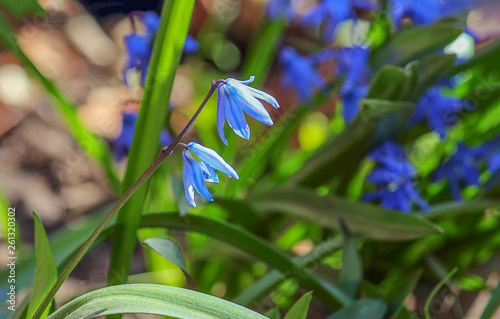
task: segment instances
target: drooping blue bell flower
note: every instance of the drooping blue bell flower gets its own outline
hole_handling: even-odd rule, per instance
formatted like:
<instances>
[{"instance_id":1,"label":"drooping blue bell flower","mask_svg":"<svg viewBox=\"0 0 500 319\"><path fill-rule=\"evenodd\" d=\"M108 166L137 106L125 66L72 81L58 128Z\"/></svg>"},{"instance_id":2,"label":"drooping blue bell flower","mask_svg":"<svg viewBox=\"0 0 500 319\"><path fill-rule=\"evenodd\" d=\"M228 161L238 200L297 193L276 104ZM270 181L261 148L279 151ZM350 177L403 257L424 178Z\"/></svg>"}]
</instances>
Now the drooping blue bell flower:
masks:
<instances>
[{"instance_id":1,"label":"drooping blue bell flower","mask_svg":"<svg viewBox=\"0 0 500 319\"><path fill-rule=\"evenodd\" d=\"M295 18L296 14L292 6L292 0L269 0L266 6L266 10L268 17L272 20L283 18L289 22Z\"/></svg>"},{"instance_id":2,"label":"drooping blue bell flower","mask_svg":"<svg viewBox=\"0 0 500 319\"><path fill-rule=\"evenodd\" d=\"M446 131L449 126L455 125L458 119L458 112L465 107L464 101L452 97L448 97L443 95L439 86L434 86L427 91L418 102L413 116L409 124L415 124L425 119L430 129L436 132L442 140L447 136Z\"/></svg>"},{"instance_id":3,"label":"drooping blue bell flower","mask_svg":"<svg viewBox=\"0 0 500 319\"><path fill-rule=\"evenodd\" d=\"M415 172L413 165L409 163L403 150L398 144L390 141L386 141L368 155L379 165L368 177L368 180L380 188L377 190L366 194L362 197L366 201L370 201L377 200L385 208L398 210L404 212L410 211L413 201L425 211L429 208L428 204L421 198L418 191L412 183Z\"/></svg>"},{"instance_id":4,"label":"drooping blue bell flower","mask_svg":"<svg viewBox=\"0 0 500 319\"><path fill-rule=\"evenodd\" d=\"M138 114L134 112L124 112L122 119L122 130L119 136L115 139L114 144L114 156L117 161L122 161L128 152L132 143L133 137L138 116ZM160 145L167 145L171 144L173 140L167 132L163 130L160 136Z\"/></svg>"},{"instance_id":5,"label":"drooping blue bell flower","mask_svg":"<svg viewBox=\"0 0 500 319\"><path fill-rule=\"evenodd\" d=\"M154 39L160 24L161 18L154 11L148 11L137 14L136 16L140 17L142 23L146 29L144 33L133 33L125 37L125 47L127 58L126 65L124 71L124 80L126 85L129 86L127 75L128 72L133 69L137 70L140 74L140 84L144 86L152 52ZM191 53L198 50L198 44L194 38L189 35L186 38L183 51L185 53Z\"/></svg>"},{"instance_id":6,"label":"drooping blue bell flower","mask_svg":"<svg viewBox=\"0 0 500 319\"><path fill-rule=\"evenodd\" d=\"M315 90L320 89L325 86L325 81L316 70L314 66L314 61L298 53L291 47L284 47L280 52L279 57L279 61L283 68L282 83L283 87L288 88L292 88L296 90L301 98L304 99L311 97Z\"/></svg>"},{"instance_id":7,"label":"drooping blue bell flower","mask_svg":"<svg viewBox=\"0 0 500 319\"><path fill-rule=\"evenodd\" d=\"M478 168L485 155L485 151L484 147L470 148L463 143L459 143L455 152L446 162L438 167L434 173L433 180L435 182L445 179L449 180L448 181L452 197L456 200L460 200L462 198L461 193L461 186L467 186L478 185L479 183L480 172Z\"/></svg>"},{"instance_id":8,"label":"drooping blue bell flower","mask_svg":"<svg viewBox=\"0 0 500 319\"><path fill-rule=\"evenodd\" d=\"M228 143L225 137L224 129L226 118L229 125L238 136L248 140L250 136L250 129L245 117L244 112L258 121L267 125L273 125L273 120L259 99L268 103L276 109L280 107L276 99L269 94L247 85L253 82L255 76L251 76L247 81L240 81L233 78L226 79L224 83L219 86L218 91L217 118L217 126L219 134L223 143L227 145Z\"/></svg>"},{"instance_id":9,"label":"drooping blue bell flower","mask_svg":"<svg viewBox=\"0 0 500 319\"><path fill-rule=\"evenodd\" d=\"M448 0L444 1L428 0L389 0L390 6L390 12L393 20L397 28L401 28L401 20L404 18L409 18L414 25L427 25L432 23L435 21L444 17L457 14L471 8L472 4L472 0Z\"/></svg>"},{"instance_id":10,"label":"drooping blue bell flower","mask_svg":"<svg viewBox=\"0 0 500 319\"><path fill-rule=\"evenodd\" d=\"M323 0L310 9L302 19L302 23L305 25L309 25L314 27L318 27L323 23L325 27L324 36L325 41L330 42L333 38L336 28L340 23L350 19L357 19L356 15L355 8L370 9L374 8L375 6L373 2L368 0Z\"/></svg>"},{"instance_id":11,"label":"drooping blue bell flower","mask_svg":"<svg viewBox=\"0 0 500 319\"><path fill-rule=\"evenodd\" d=\"M203 197L209 201L213 201L213 198L204 182L209 182L218 183L219 179L215 169L226 174L231 178L239 179L239 177L235 170L219 155L213 150L191 141L182 152L183 164L183 177L185 192L185 196L187 201L191 206L196 207L195 196L195 190ZM194 158L193 154L197 156L202 161L200 162Z\"/></svg>"}]
</instances>

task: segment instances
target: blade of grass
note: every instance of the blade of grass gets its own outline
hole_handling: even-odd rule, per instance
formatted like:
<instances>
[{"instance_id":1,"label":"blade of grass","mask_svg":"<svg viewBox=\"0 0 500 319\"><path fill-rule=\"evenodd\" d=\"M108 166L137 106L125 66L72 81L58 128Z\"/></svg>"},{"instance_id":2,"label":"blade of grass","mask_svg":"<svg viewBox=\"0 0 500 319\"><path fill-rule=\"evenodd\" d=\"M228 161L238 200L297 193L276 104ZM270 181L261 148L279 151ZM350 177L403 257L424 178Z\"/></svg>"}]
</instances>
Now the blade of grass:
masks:
<instances>
[{"instance_id":1,"label":"blade of grass","mask_svg":"<svg viewBox=\"0 0 500 319\"><path fill-rule=\"evenodd\" d=\"M0 12L0 42L17 57L22 64L40 83L47 93L53 106L61 117L70 132L84 152L91 158L100 164L114 190L118 192L121 186L120 181L112 165L112 160L111 153L108 146L103 140L92 133L82 125L77 116L76 105L67 98L53 82L42 74L41 72L25 54L18 44L15 31L8 25L6 16Z\"/></svg>"},{"instance_id":2,"label":"blade of grass","mask_svg":"<svg viewBox=\"0 0 500 319\"><path fill-rule=\"evenodd\" d=\"M496 287L492 293L491 297L482 314L480 318L481 319L488 319L492 318L495 313L500 307L500 280Z\"/></svg>"},{"instance_id":3,"label":"blade of grass","mask_svg":"<svg viewBox=\"0 0 500 319\"><path fill-rule=\"evenodd\" d=\"M445 283L458 271L458 268L454 268L451 272L447 274L445 278L443 278L433 290L427 299L425 304L424 306L424 310L425 318L427 319L431 319L430 313L429 311L430 305L433 299L436 294Z\"/></svg>"},{"instance_id":4,"label":"blade of grass","mask_svg":"<svg viewBox=\"0 0 500 319\"><path fill-rule=\"evenodd\" d=\"M148 73L145 85L143 98L128 159L128 164L123 183L123 190L128 189L141 175L156 156L158 141L168 113L168 103L175 75L181 56L191 17L194 4L194 0L184 1L164 1L161 21L156 36ZM113 244L111 260L109 271L108 283L112 285L125 283L129 273L131 261L136 242L136 232L144 202L147 195L149 182L145 181L146 186L138 190L136 194L123 208L118 216L117 225Z\"/></svg>"}]
</instances>

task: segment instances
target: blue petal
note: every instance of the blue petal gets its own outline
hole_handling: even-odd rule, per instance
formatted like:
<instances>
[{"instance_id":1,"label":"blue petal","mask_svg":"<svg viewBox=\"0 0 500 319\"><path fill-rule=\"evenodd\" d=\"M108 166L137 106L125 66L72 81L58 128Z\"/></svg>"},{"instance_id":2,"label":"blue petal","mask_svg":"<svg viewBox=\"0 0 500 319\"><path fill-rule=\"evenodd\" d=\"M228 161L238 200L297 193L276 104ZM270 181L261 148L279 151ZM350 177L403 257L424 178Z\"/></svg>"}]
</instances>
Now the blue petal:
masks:
<instances>
[{"instance_id":1,"label":"blue petal","mask_svg":"<svg viewBox=\"0 0 500 319\"><path fill-rule=\"evenodd\" d=\"M185 149L182 154L183 162L183 179L185 192L185 196L187 201L191 206L196 207L196 206L193 181L193 169L189 160L186 158L185 153Z\"/></svg>"},{"instance_id":2,"label":"blue petal","mask_svg":"<svg viewBox=\"0 0 500 319\"><path fill-rule=\"evenodd\" d=\"M223 93L223 97L228 101L225 104L225 114L229 125L237 135L247 140L250 138L250 129L243 113L241 109L236 104L227 87L227 83L219 87L220 93Z\"/></svg>"},{"instance_id":3,"label":"blue petal","mask_svg":"<svg viewBox=\"0 0 500 319\"><path fill-rule=\"evenodd\" d=\"M260 99L268 103L276 109L278 109L281 107L280 106L275 98L269 94L260 90L256 89L252 87L247 87L247 88L250 92L250 94L256 98Z\"/></svg>"},{"instance_id":4,"label":"blue petal","mask_svg":"<svg viewBox=\"0 0 500 319\"><path fill-rule=\"evenodd\" d=\"M228 103L228 101L226 97L224 92L221 90L218 91L217 112L217 126L218 132L222 141L225 145L228 145L228 142L225 136L224 130L226 117L226 106Z\"/></svg>"},{"instance_id":5,"label":"blue petal","mask_svg":"<svg viewBox=\"0 0 500 319\"><path fill-rule=\"evenodd\" d=\"M214 169L204 162L201 162L200 165L202 172L204 180L204 181L214 183L219 183L219 179L217 174Z\"/></svg>"},{"instance_id":6,"label":"blue petal","mask_svg":"<svg viewBox=\"0 0 500 319\"><path fill-rule=\"evenodd\" d=\"M200 195L210 201L214 201L206 186L204 182L204 178L203 176L202 169L199 162L194 158L188 150L184 150L182 154L184 162L189 164L187 165L184 164L184 168L188 168L187 175L189 176L190 180ZM183 173L184 175L184 170Z\"/></svg>"},{"instance_id":7,"label":"blue petal","mask_svg":"<svg viewBox=\"0 0 500 319\"><path fill-rule=\"evenodd\" d=\"M241 89L239 93L234 95L234 100L235 104L239 106L245 112L250 116L264 124L269 125L273 125L274 123L270 115L261 102L260 102L247 92Z\"/></svg>"},{"instance_id":8,"label":"blue petal","mask_svg":"<svg viewBox=\"0 0 500 319\"><path fill-rule=\"evenodd\" d=\"M235 170L216 152L211 149L194 142L190 142L187 146L189 150L197 156L204 162L215 169L228 175L236 179L239 179L239 177Z\"/></svg>"}]
</instances>

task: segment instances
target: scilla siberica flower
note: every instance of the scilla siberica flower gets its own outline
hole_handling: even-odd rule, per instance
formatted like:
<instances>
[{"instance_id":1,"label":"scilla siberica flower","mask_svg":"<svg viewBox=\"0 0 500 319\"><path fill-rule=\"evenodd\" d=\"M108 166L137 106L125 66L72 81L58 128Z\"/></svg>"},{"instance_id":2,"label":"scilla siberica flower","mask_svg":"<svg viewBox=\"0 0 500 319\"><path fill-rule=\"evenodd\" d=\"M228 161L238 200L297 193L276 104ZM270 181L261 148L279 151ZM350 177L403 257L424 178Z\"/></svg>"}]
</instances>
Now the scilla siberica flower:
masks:
<instances>
[{"instance_id":1,"label":"scilla siberica flower","mask_svg":"<svg viewBox=\"0 0 500 319\"><path fill-rule=\"evenodd\" d=\"M124 72L124 80L126 85L129 86L127 75L128 71L135 69L140 73L140 81L141 85L144 85L152 52L154 38L159 27L161 18L154 12L149 11L137 14L140 18L146 30L144 34L133 33L125 37L125 47L127 56L127 60ZM188 35L185 41L183 52L186 53L191 53L197 51L198 45L195 39Z\"/></svg>"},{"instance_id":2,"label":"scilla siberica flower","mask_svg":"<svg viewBox=\"0 0 500 319\"><path fill-rule=\"evenodd\" d=\"M323 23L325 23L325 31L324 35L325 41L332 41L337 25L342 22L351 19L356 19L355 7L366 9L370 9L374 8L374 2L367 0L323 0L312 8L305 16L302 20L302 24L318 27Z\"/></svg>"},{"instance_id":3,"label":"scilla siberica flower","mask_svg":"<svg viewBox=\"0 0 500 319\"><path fill-rule=\"evenodd\" d=\"M114 156L117 161L121 161L125 157L129 150L132 142L136 123L137 121L138 114L134 112L125 112L122 119L123 121L122 130L119 136L115 139L114 144ZM169 145L172 141L172 139L165 130L163 130L160 137L160 144L165 145Z\"/></svg>"},{"instance_id":4,"label":"scilla siberica flower","mask_svg":"<svg viewBox=\"0 0 500 319\"><path fill-rule=\"evenodd\" d=\"M292 47L284 47L279 54L279 59L280 63L283 67L282 83L283 87L290 88L295 88L302 99L307 99L314 93L315 89L321 89L325 84L324 80L315 69L313 63L312 59L303 56L298 53Z\"/></svg>"},{"instance_id":5,"label":"scilla siberica flower","mask_svg":"<svg viewBox=\"0 0 500 319\"><path fill-rule=\"evenodd\" d=\"M426 25L446 16L457 14L468 9L472 6L472 0L448 0L444 1L438 0L389 0L392 19L397 27L401 27L401 21L403 18L407 18L411 19L412 23L416 25Z\"/></svg>"},{"instance_id":6,"label":"scilla siberica flower","mask_svg":"<svg viewBox=\"0 0 500 319\"><path fill-rule=\"evenodd\" d=\"M292 6L292 0L268 0L266 8L267 14L271 20L282 18L286 19L289 22L294 19L296 14Z\"/></svg>"},{"instance_id":7,"label":"scilla siberica flower","mask_svg":"<svg viewBox=\"0 0 500 319\"><path fill-rule=\"evenodd\" d=\"M380 165L367 177L369 181L382 188L373 192L365 194L362 198L367 201L379 200L381 205L385 208L399 210L403 212L408 212L411 208L412 201L416 203L423 209L427 211L428 205L419 195L417 190L412 182L415 171L414 167L407 160L403 149L397 144L393 142L387 141L370 153L369 156Z\"/></svg>"},{"instance_id":8,"label":"scilla siberica flower","mask_svg":"<svg viewBox=\"0 0 500 319\"><path fill-rule=\"evenodd\" d=\"M233 78L226 79L224 83L219 86L218 91L217 120L217 126L220 137L224 144L229 145L225 137L224 129L226 118L229 125L238 136L248 140L250 136L250 129L243 112L264 124L269 125L273 125L273 120L264 106L258 99L262 100L270 104L276 109L280 107L275 98L264 92L247 85L254 81L254 76L251 76L247 81L240 81Z\"/></svg>"},{"instance_id":9,"label":"scilla siberica flower","mask_svg":"<svg viewBox=\"0 0 500 319\"><path fill-rule=\"evenodd\" d=\"M443 140L446 136L446 131L447 127L456 124L458 117L457 113L465 106L464 102L456 98L444 96L441 92L441 88L438 86L434 86L427 91L417 104L414 114L409 124L414 124L425 119L430 129L436 132Z\"/></svg>"},{"instance_id":10,"label":"scilla siberica flower","mask_svg":"<svg viewBox=\"0 0 500 319\"><path fill-rule=\"evenodd\" d=\"M239 177L235 170L219 155L213 150L191 141L182 152L183 164L183 179L185 191L185 196L187 201L191 206L196 207L195 196L195 190L203 197L209 201L213 201L213 198L209 192L205 182L219 183L219 179L215 169L226 174L231 178L239 179ZM201 161L201 163L193 157L193 154L197 156Z\"/></svg>"},{"instance_id":11,"label":"scilla siberica flower","mask_svg":"<svg viewBox=\"0 0 500 319\"><path fill-rule=\"evenodd\" d=\"M478 185L480 174L478 167L485 156L487 149L482 147L472 148L467 147L464 143L459 143L455 152L446 162L438 167L435 172L433 177L433 181L436 182L444 179L448 180L452 196L455 200L459 200L462 198L461 193L461 185L466 186Z\"/></svg>"}]
</instances>

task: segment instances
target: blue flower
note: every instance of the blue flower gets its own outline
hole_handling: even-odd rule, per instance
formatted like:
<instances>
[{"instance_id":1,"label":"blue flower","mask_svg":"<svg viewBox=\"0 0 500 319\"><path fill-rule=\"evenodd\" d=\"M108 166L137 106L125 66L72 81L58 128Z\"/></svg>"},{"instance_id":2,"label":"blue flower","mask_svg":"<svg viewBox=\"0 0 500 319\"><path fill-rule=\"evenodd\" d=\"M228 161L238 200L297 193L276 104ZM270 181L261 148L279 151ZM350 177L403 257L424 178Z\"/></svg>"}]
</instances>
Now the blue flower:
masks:
<instances>
[{"instance_id":1,"label":"blue flower","mask_svg":"<svg viewBox=\"0 0 500 319\"><path fill-rule=\"evenodd\" d=\"M231 178L239 179L239 177L235 170L219 155L213 150L194 142L192 142L187 145L185 150L182 151L183 165L183 177L186 200L191 206L196 207L194 190L196 190L201 196L210 201L213 201L213 198L209 192L204 182L211 182L218 183L219 179L215 169L226 174ZM192 154L196 155L201 161L200 162L194 158Z\"/></svg>"},{"instance_id":2,"label":"blue flower","mask_svg":"<svg viewBox=\"0 0 500 319\"><path fill-rule=\"evenodd\" d=\"M321 89L325 84L325 82L315 69L312 60L300 55L292 47L284 47L279 54L279 60L283 67L282 83L283 87L290 88L295 88L302 99L307 99L314 93L315 89Z\"/></svg>"},{"instance_id":3,"label":"blue flower","mask_svg":"<svg viewBox=\"0 0 500 319\"><path fill-rule=\"evenodd\" d=\"M500 152L499 152L495 154L494 154L489 158L488 169L491 173L500 173Z\"/></svg>"},{"instance_id":4,"label":"blue flower","mask_svg":"<svg viewBox=\"0 0 500 319\"><path fill-rule=\"evenodd\" d=\"M478 167L486 154L485 153L485 148L481 147L473 148L468 148L464 143L459 143L455 152L446 162L437 168L433 177L433 181L436 182L444 179L448 180L452 196L454 199L458 200L462 198L461 193L461 185L467 186L478 185L480 173Z\"/></svg>"},{"instance_id":5,"label":"blue flower","mask_svg":"<svg viewBox=\"0 0 500 319\"><path fill-rule=\"evenodd\" d=\"M355 1L347 0L323 0L316 5L306 14L302 20L302 24L318 27L323 23L325 24L325 29L324 36L324 40L330 42L333 38L337 25L342 22L351 19L356 19L355 6L364 9L370 9L374 8L373 2L366 0L359 0Z\"/></svg>"},{"instance_id":6,"label":"blue flower","mask_svg":"<svg viewBox=\"0 0 500 319\"><path fill-rule=\"evenodd\" d=\"M336 73L345 77L344 81L340 90L340 97L343 107L342 113L346 122L351 122L359 112L359 101L365 97L368 92L369 86L368 84L371 76L371 70L369 69L368 60L370 52L367 48L359 47L347 48L333 52L338 64Z\"/></svg>"},{"instance_id":7,"label":"blue flower","mask_svg":"<svg viewBox=\"0 0 500 319\"><path fill-rule=\"evenodd\" d=\"M409 18L416 25L427 25L441 18L459 13L468 9L472 6L472 0L449 0L445 1L427 0L389 0L391 7L390 9L392 18L397 28L401 28L401 20L404 18Z\"/></svg>"},{"instance_id":8,"label":"blue flower","mask_svg":"<svg viewBox=\"0 0 500 319\"><path fill-rule=\"evenodd\" d=\"M437 133L443 140L446 136L446 128L453 125L458 121L458 116L457 114L465 105L462 100L451 97L447 97L442 94L439 86L434 86L427 91L417 104L414 114L409 124L414 124L423 120L426 119L429 128Z\"/></svg>"},{"instance_id":9,"label":"blue flower","mask_svg":"<svg viewBox=\"0 0 500 319\"><path fill-rule=\"evenodd\" d=\"M133 69L137 70L140 74L140 81L141 85L144 85L152 52L153 44L155 36L160 24L161 19L154 11L148 11L138 14L146 30L144 34L133 33L125 37L125 45L127 60L124 72L124 80L126 85L129 86L127 75L128 72ZM185 53L191 53L197 51L198 45L195 39L189 35L186 38L183 51Z\"/></svg>"},{"instance_id":10,"label":"blue flower","mask_svg":"<svg viewBox=\"0 0 500 319\"><path fill-rule=\"evenodd\" d=\"M412 181L415 171L414 167L407 161L405 153L398 144L387 141L368 155L380 165L367 177L371 182L381 188L373 192L364 195L363 199L367 201L378 200L383 207L406 212L410 211L412 202L414 202L423 209L426 210L430 207L420 196Z\"/></svg>"},{"instance_id":11,"label":"blue flower","mask_svg":"<svg viewBox=\"0 0 500 319\"><path fill-rule=\"evenodd\" d=\"M270 19L275 20L275 19L284 18L289 22L294 19L296 14L292 6L291 0L269 0L267 3L267 13Z\"/></svg>"},{"instance_id":12,"label":"blue flower","mask_svg":"<svg viewBox=\"0 0 500 319\"><path fill-rule=\"evenodd\" d=\"M122 130L119 136L115 139L114 144L114 156L117 161L121 161L125 157L129 150L132 142L135 129L136 122L138 117L138 113L125 112L122 119L123 123L122 126ZM160 144L165 145L169 145L173 140L165 130L163 130L160 137Z\"/></svg>"},{"instance_id":13,"label":"blue flower","mask_svg":"<svg viewBox=\"0 0 500 319\"><path fill-rule=\"evenodd\" d=\"M228 143L225 137L224 128L226 118L229 125L238 136L248 140L250 136L250 129L244 115L243 111L255 119L267 125L273 125L273 120L263 105L258 99L265 101L271 105L276 109L280 107L275 98L264 92L248 86L247 85L253 82L254 78L252 75L247 81L239 81L235 79L231 78L226 79L224 83L219 86L217 112L217 128L222 141L227 145Z\"/></svg>"}]
</instances>

